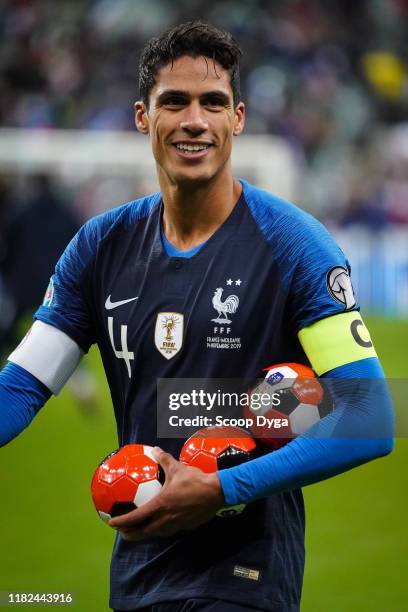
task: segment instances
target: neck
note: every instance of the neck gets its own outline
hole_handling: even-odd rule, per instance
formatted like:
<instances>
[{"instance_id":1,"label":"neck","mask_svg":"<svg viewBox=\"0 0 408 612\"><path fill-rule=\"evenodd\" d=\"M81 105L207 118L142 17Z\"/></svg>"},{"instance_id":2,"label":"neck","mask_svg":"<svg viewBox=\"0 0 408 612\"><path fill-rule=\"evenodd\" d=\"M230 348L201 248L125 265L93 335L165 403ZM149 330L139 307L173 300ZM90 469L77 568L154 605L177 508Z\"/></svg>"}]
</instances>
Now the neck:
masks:
<instances>
[{"instance_id":1,"label":"neck","mask_svg":"<svg viewBox=\"0 0 408 612\"><path fill-rule=\"evenodd\" d=\"M164 207L163 222L164 232L170 243L181 250L188 250L207 240L222 224L230 214L238 200L242 190L241 183L234 179L231 172L227 175L204 183L187 182L182 184L171 184L167 181L160 181Z\"/></svg>"}]
</instances>

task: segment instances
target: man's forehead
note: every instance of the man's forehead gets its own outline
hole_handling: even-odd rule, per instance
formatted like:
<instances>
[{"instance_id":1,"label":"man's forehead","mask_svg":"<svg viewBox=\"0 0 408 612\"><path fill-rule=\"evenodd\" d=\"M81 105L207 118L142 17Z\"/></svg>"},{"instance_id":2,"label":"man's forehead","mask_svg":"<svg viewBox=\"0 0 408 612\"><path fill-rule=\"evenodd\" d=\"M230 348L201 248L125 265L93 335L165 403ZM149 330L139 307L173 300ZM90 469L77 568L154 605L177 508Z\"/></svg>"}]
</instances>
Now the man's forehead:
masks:
<instances>
[{"instance_id":1,"label":"man's forehead","mask_svg":"<svg viewBox=\"0 0 408 612\"><path fill-rule=\"evenodd\" d=\"M227 94L232 91L229 73L217 62L211 58L202 56L196 57L184 56L162 67L158 72L154 89L156 94L168 89L176 89L183 90L197 87L207 89L211 89L224 90Z\"/></svg>"}]
</instances>

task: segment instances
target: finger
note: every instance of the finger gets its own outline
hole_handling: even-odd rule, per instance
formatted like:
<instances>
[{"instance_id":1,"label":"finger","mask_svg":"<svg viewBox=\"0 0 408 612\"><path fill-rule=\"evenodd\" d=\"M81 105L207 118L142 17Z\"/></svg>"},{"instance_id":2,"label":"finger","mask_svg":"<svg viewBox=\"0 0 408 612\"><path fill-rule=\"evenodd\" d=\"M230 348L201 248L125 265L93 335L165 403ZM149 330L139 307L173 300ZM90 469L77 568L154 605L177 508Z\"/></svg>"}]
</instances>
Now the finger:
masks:
<instances>
[{"instance_id":1,"label":"finger","mask_svg":"<svg viewBox=\"0 0 408 612\"><path fill-rule=\"evenodd\" d=\"M140 525L147 521L152 520L160 511L161 507L160 500L158 500L159 494L156 497L130 512L113 518L108 522L109 526L118 529L127 528Z\"/></svg>"},{"instance_id":2,"label":"finger","mask_svg":"<svg viewBox=\"0 0 408 612\"><path fill-rule=\"evenodd\" d=\"M161 449L162 448L155 446L152 451L152 454L156 461L160 464L164 471L166 476L172 467L178 464L177 460L169 453L166 452Z\"/></svg>"}]
</instances>

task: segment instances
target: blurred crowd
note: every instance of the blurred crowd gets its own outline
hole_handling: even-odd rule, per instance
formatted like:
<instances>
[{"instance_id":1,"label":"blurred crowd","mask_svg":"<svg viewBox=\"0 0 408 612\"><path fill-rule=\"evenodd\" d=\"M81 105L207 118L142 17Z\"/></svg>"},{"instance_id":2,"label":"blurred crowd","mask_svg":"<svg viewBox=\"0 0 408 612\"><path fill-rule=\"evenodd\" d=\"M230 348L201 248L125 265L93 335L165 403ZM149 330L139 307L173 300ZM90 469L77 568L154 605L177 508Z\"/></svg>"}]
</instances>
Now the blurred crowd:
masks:
<instances>
[{"instance_id":1,"label":"blurred crowd","mask_svg":"<svg viewBox=\"0 0 408 612\"><path fill-rule=\"evenodd\" d=\"M27 180L27 190L24 206L17 206L12 178L0 175L0 368L10 353L17 345L31 324L31 316L41 303L48 283L56 262L64 248L79 228L79 219L71 202L63 201L49 176L40 173ZM99 413L98 404L97 383L85 360L80 365L69 381L68 386L73 398L85 416L95 416Z\"/></svg>"},{"instance_id":2,"label":"blurred crowd","mask_svg":"<svg viewBox=\"0 0 408 612\"><path fill-rule=\"evenodd\" d=\"M361 224L376 229L388 224L408 224L408 0L254 0L40 0L3 0L0 4L0 126L53 129L60 128L98 130L134 130L132 104L138 95L137 80L139 53L148 38L181 21L200 17L231 31L244 50L242 66L242 94L247 106L247 132L276 134L284 138L291 146L303 175L298 201L321 218L344 225Z\"/></svg>"},{"instance_id":3,"label":"blurred crowd","mask_svg":"<svg viewBox=\"0 0 408 612\"><path fill-rule=\"evenodd\" d=\"M73 208L62 201L47 175L36 175L29 180L29 187L24 206L16 206L15 196L12 181L0 176L0 363L4 354L15 345L20 336L19 323L22 317L33 312L40 304L56 262L67 244L80 227Z\"/></svg>"}]
</instances>

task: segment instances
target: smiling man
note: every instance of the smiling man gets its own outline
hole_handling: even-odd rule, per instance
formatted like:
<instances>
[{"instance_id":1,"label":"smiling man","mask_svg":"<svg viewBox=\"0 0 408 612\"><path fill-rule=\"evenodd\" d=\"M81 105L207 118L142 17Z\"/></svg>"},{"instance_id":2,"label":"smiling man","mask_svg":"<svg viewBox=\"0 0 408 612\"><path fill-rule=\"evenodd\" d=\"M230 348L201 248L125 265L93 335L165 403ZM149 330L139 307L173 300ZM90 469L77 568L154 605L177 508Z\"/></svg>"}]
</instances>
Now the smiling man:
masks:
<instances>
[{"instance_id":1,"label":"smiling man","mask_svg":"<svg viewBox=\"0 0 408 612\"><path fill-rule=\"evenodd\" d=\"M141 69L141 92L144 100L135 103L136 125L140 132L150 136L155 161L164 203L163 226L165 237L174 247L185 250L195 247L210 237L232 212L242 190L241 183L232 177L231 154L233 136L240 135L244 126L244 104L240 101L238 67L232 65L238 58L238 48L224 36L222 53L233 68L233 73L211 58L200 54L198 48L196 55L173 58L171 62L159 67L162 60L155 64L155 53L159 53L159 43L154 43L146 50ZM159 68L154 83L151 74ZM195 32L194 27L186 39Z\"/></svg>"},{"instance_id":2,"label":"smiling man","mask_svg":"<svg viewBox=\"0 0 408 612\"><path fill-rule=\"evenodd\" d=\"M141 100L135 103L136 127L151 140L161 192L127 204L89 221L68 246L58 264L29 336L12 354L0 378L0 441L4 444L25 428L52 393L58 393L82 356L94 342L99 346L111 391L120 443L159 444L155 454L166 473L166 483L159 494L140 508L109 522L118 530L111 567L111 606L118 610L244 612L248 610L299 611L304 563L304 512L300 487L329 477L390 452L392 445L392 412L386 388L371 399L356 385L343 384L334 412L322 419L316 432L307 432L280 450L216 474L206 474L176 461L183 441L158 438L155 410L158 378L253 378L268 364L288 361L312 364L317 374L338 378L383 378L383 372L356 305L347 260L321 224L293 205L232 176L231 143L243 130L245 110L239 91L239 48L230 35L207 24L197 22L182 24L148 43L140 64ZM230 519L213 518L223 506L250 502L242 514ZM222 325L224 343L208 342Z\"/></svg>"}]
</instances>

